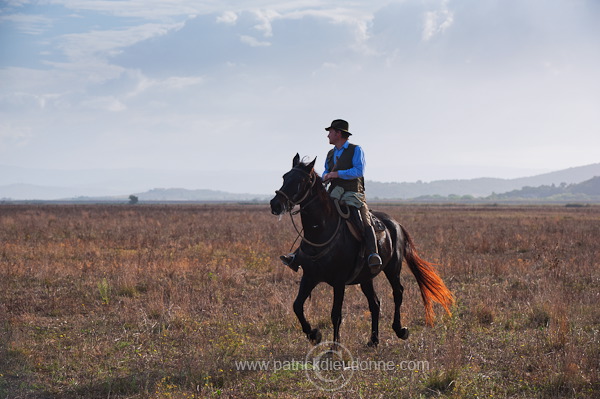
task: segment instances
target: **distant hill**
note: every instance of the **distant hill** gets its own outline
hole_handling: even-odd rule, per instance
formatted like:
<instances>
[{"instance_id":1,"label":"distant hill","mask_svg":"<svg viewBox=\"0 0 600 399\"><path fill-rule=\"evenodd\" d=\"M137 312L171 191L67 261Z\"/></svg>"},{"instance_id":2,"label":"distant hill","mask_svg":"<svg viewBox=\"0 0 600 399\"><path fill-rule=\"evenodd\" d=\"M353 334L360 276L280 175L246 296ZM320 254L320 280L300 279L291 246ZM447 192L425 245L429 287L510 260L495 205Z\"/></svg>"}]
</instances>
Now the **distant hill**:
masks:
<instances>
[{"instance_id":1,"label":"distant hill","mask_svg":"<svg viewBox=\"0 0 600 399\"><path fill-rule=\"evenodd\" d=\"M140 201L196 201L237 201L258 200L262 200L266 199L266 196L247 194L235 194L222 191L210 190L206 189L190 190L179 188L171 188L169 189L157 188L146 192L137 194L136 195Z\"/></svg>"},{"instance_id":2,"label":"distant hill","mask_svg":"<svg viewBox=\"0 0 600 399\"><path fill-rule=\"evenodd\" d=\"M28 200L39 200L44 201L78 197L81 196L82 189L78 187L47 186L30 184L9 184L0 186L0 200L5 199ZM104 189L94 188L88 189L86 188L85 192L87 196L94 197L98 197L105 196L117 193Z\"/></svg>"},{"instance_id":3,"label":"distant hill","mask_svg":"<svg viewBox=\"0 0 600 399\"><path fill-rule=\"evenodd\" d=\"M368 198L375 199L408 199L426 196L463 196L486 197L496 193L503 193L520 189L527 186L534 187L553 184L558 185L562 183L571 184L577 184L600 175L600 163L576 167L535 176L512 179L486 178L480 178L465 180L442 180L429 182L399 183L385 183L370 181L365 182Z\"/></svg>"},{"instance_id":4,"label":"distant hill","mask_svg":"<svg viewBox=\"0 0 600 399\"><path fill-rule=\"evenodd\" d=\"M550 185L544 185L536 187L527 186L517 190L491 196L491 199L521 199L525 200L538 199L561 201L600 200L600 175L591 179L578 184L574 184L568 185L564 183L558 186L554 184Z\"/></svg>"}]
</instances>

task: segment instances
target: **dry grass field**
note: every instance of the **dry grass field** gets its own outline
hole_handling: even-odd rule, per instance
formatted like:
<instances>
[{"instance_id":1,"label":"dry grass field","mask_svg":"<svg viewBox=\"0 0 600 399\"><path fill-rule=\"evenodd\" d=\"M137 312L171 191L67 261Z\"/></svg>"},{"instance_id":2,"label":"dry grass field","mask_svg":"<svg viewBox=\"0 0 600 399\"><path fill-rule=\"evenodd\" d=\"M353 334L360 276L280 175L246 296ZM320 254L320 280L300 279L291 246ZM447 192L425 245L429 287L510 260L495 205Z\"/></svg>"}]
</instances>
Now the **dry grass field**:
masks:
<instances>
[{"instance_id":1,"label":"dry grass field","mask_svg":"<svg viewBox=\"0 0 600 399\"><path fill-rule=\"evenodd\" d=\"M390 327L393 313L391 288L383 275L376 278L376 288L382 304L379 348L365 347L370 335L370 318L366 300L358 287L347 287L341 341L355 360L390 363L392 368L357 370L342 389L330 392L318 389L309 379L302 362L311 348L291 308L300 276L279 263L278 256L289 251L296 236L288 218L278 221L265 205L0 205L0 398L416 398L420 397L481 398L600 398L600 206L573 208L558 206L521 207L469 206L371 206L395 216L411 234L422 257L439 265L437 269L457 299L451 318L438 306L436 324L432 328L424 324L424 311L416 282L406 267L402 269L405 298L401 316L412 333L407 341L398 340ZM320 284L306 304L307 318L331 340L331 288ZM269 370L239 370L238 361L269 361Z\"/></svg>"}]
</instances>

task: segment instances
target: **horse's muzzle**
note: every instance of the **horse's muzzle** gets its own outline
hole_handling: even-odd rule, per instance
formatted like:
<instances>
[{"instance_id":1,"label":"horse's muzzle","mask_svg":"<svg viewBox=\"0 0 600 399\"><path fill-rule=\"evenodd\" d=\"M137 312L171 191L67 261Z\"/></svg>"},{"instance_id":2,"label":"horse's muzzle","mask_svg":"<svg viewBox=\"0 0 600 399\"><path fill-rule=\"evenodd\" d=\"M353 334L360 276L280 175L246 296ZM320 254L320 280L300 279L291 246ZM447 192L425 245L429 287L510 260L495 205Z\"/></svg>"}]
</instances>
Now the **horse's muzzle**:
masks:
<instances>
[{"instance_id":1,"label":"horse's muzzle","mask_svg":"<svg viewBox=\"0 0 600 399\"><path fill-rule=\"evenodd\" d=\"M279 197L281 196L277 195L270 201L270 203L271 211L273 215L281 215L286 212L286 207Z\"/></svg>"}]
</instances>

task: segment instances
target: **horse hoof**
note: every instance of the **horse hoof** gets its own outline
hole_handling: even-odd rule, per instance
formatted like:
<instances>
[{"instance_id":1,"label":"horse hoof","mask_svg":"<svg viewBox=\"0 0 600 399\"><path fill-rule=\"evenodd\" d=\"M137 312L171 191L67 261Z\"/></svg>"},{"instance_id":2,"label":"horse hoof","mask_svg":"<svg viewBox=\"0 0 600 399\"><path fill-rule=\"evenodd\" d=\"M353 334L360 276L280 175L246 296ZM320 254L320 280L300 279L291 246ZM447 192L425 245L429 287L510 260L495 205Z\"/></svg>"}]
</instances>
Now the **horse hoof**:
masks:
<instances>
[{"instance_id":1,"label":"horse hoof","mask_svg":"<svg viewBox=\"0 0 600 399\"><path fill-rule=\"evenodd\" d=\"M321 332L317 329L313 329L308 335L309 341L310 339L311 344L316 345L317 345L321 342L322 338L322 336Z\"/></svg>"},{"instance_id":2,"label":"horse hoof","mask_svg":"<svg viewBox=\"0 0 600 399\"><path fill-rule=\"evenodd\" d=\"M368 347L373 348L377 348L378 344L378 340L370 340L367 344Z\"/></svg>"},{"instance_id":3,"label":"horse hoof","mask_svg":"<svg viewBox=\"0 0 600 399\"><path fill-rule=\"evenodd\" d=\"M405 328L401 328L397 333L397 335L400 339L404 340L408 339L409 335L409 331L408 328L404 327Z\"/></svg>"}]
</instances>

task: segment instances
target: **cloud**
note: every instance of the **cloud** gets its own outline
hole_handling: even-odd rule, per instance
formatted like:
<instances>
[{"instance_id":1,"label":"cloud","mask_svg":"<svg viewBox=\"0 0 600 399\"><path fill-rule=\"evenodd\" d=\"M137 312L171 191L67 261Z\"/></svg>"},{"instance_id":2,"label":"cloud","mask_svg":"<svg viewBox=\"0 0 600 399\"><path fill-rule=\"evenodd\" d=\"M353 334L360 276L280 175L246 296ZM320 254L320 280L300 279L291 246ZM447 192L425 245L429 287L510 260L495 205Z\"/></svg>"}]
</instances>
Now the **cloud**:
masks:
<instances>
[{"instance_id":1,"label":"cloud","mask_svg":"<svg viewBox=\"0 0 600 399\"><path fill-rule=\"evenodd\" d=\"M5 0L7 7L22 7L33 2L32 0Z\"/></svg>"},{"instance_id":2,"label":"cloud","mask_svg":"<svg viewBox=\"0 0 600 399\"><path fill-rule=\"evenodd\" d=\"M236 21L237 21L238 17L236 13L232 11L225 11L224 13L217 17L216 21L219 23L223 23L231 25L235 25Z\"/></svg>"},{"instance_id":3,"label":"cloud","mask_svg":"<svg viewBox=\"0 0 600 399\"><path fill-rule=\"evenodd\" d=\"M0 123L0 150L4 148L9 148L12 146L22 147L28 143L32 136L32 132L30 127L28 126L15 125L14 123L4 121Z\"/></svg>"},{"instance_id":4,"label":"cloud","mask_svg":"<svg viewBox=\"0 0 600 399\"><path fill-rule=\"evenodd\" d=\"M0 79L3 83L0 93L0 108L7 112L18 113L31 107L38 109L43 109L54 104L59 104L64 93L74 90L76 80L72 74L68 72L49 69L42 70L27 68L14 68L8 68L0 69Z\"/></svg>"},{"instance_id":5,"label":"cloud","mask_svg":"<svg viewBox=\"0 0 600 399\"><path fill-rule=\"evenodd\" d=\"M127 106L124 104L117 98L110 96L106 97L97 97L86 100L83 104L84 108L94 109L102 111L119 112L127 110Z\"/></svg>"},{"instance_id":6,"label":"cloud","mask_svg":"<svg viewBox=\"0 0 600 399\"><path fill-rule=\"evenodd\" d=\"M271 22L275 19L281 17L279 13L273 10L259 10L254 12L255 15L259 23L253 26L258 31L262 32L264 37L272 37L273 35L272 26Z\"/></svg>"},{"instance_id":7,"label":"cloud","mask_svg":"<svg viewBox=\"0 0 600 399\"><path fill-rule=\"evenodd\" d=\"M163 74L185 75L202 73L203 75L222 74L226 65L237 65L236 71L243 69L247 72L265 68L281 76L303 68L308 71L335 57L343 57L343 53L352 51L352 45L356 42L355 26L344 23L332 24L329 18L318 17L307 15L300 18L296 16L292 18L271 13L258 14L254 12L243 12L238 14L235 25L216 22L221 14L202 15L187 21L181 29L172 30L168 34L139 42L126 48L111 60L124 68L139 69L148 75ZM263 27L259 34L266 36L268 40L257 37L257 27ZM267 29L265 23L265 14L271 18ZM261 76L265 72L258 72Z\"/></svg>"},{"instance_id":8,"label":"cloud","mask_svg":"<svg viewBox=\"0 0 600 399\"><path fill-rule=\"evenodd\" d=\"M53 26L53 20L43 15L26 14L18 13L16 14L0 15L0 23L7 21L14 24L18 30L26 34L33 35L41 35Z\"/></svg>"},{"instance_id":9,"label":"cloud","mask_svg":"<svg viewBox=\"0 0 600 399\"><path fill-rule=\"evenodd\" d=\"M233 13L250 12L270 14L274 13L285 14L311 12L319 12L329 14L331 18L341 16L352 15L368 15L390 2L389 0L376 0L348 3L336 1L326 1L320 2L301 0L282 1L278 0L233 0L226 3L213 1L183 0L119 0L117 5L113 0L51 0L53 5L61 5L70 10L87 11L121 17L132 17L158 21L171 21L176 18L214 14L230 17ZM272 19L270 15L266 19Z\"/></svg>"},{"instance_id":10,"label":"cloud","mask_svg":"<svg viewBox=\"0 0 600 399\"><path fill-rule=\"evenodd\" d=\"M148 92L153 91L160 93L176 90L190 89L205 82L205 78L198 76L194 76L182 77L174 76L164 79L152 79L145 76L139 71L131 76L132 80L136 82L135 89L125 95L129 98L139 96L143 94L148 94Z\"/></svg>"},{"instance_id":11,"label":"cloud","mask_svg":"<svg viewBox=\"0 0 600 399\"><path fill-rule=\"evenodd\" d=\"M159 36L165 35L170 32L180 29L183 25L182 23L166 24L151 24L153 23L133 26L128 28L116 30L95 30L84 33L65 34L57 38L58 46L71 61L76 61L87 60L91 58L106 58L119 54L123 48L130 46L142 41Z\"/></svg>"},{"instance_id":12,"label":"cloud","mask_svg":"<svg viewBox=\"0 0 600 399\"><path fill-rule=\"evenodd\" d=\"M261 47L270 46L271 44L270 42L264 41L260 41L255 38L251 36L243 35L240 36L240 41L243 43L247 44L252 47Z\"/></svg>"},{"instance_id":13,"label":"cloud","mask_svg":"<svg viewBox=\"0 0 600 399\"><path fill-rule=\"evenodd\" d=\"M170 77L164 81L161 85L168 89L176 89L189 88L189 87L201 84L204 82L204 78L200 77Z\"/></svg>"},{"instance_id":14,"label":"cloud","mask_svg":"<svg viewBox=\"0 0 600 399\"><path fill-rule=\"evenodd\" d=\"M87 11L99 14L128 18L133 17L147 20L172 22L173 18L189 17L200 14L217 11L219 6L210 4L210 2L197 1L193 0L175 0L171 1L157 0L120 0L116 4L114 0L52 0L52 4L57 5L61 5L67 9L71 10L82 11Z\"/></svg>"},{"instance_id":15,"label":"cloud","mask_svg":"<svg viewBox=\"0 0 600 399\"><path fill-rule=\"evenodd\" d=\"M447 1L443 1L441 9L433 11L426 11L424 17L424 24L422 37L424 41L429 41L436 35L442 33L451 26L454 20L453 12L450 11L447 7Z\"/></svg>"}]
</instances>

